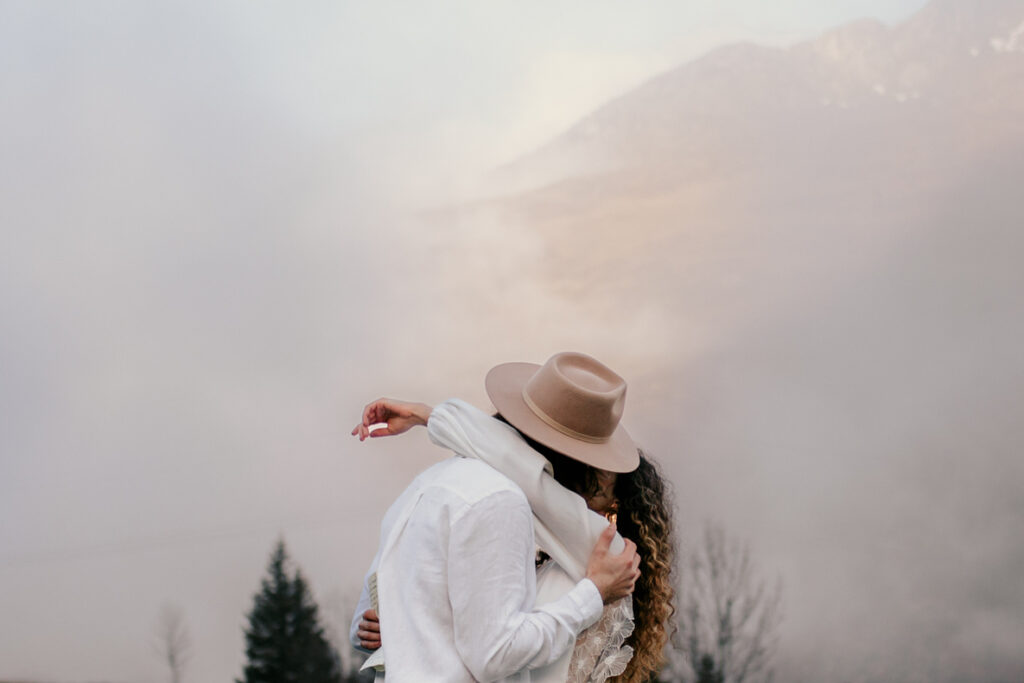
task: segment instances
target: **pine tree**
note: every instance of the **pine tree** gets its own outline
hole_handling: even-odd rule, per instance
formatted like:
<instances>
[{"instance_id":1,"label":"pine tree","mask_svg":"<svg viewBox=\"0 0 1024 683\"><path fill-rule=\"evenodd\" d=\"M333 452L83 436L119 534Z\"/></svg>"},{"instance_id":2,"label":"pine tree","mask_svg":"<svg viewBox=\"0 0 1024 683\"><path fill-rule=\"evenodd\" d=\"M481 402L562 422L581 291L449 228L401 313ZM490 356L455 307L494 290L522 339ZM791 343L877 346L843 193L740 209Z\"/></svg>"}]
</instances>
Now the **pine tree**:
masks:
<instances>
[{"instance_id":1,"label":"pine tree","mask_svg":"<svg viewBox=\"0 0 1024 683\"><path fill-rule=\"evenodd\" d=\"M291 578L288 574L288 558L282 539L275 547L268 566L268 576L262 580L260 592L255 595L253 608L248 615L249 625L245 631L247 663L244 668L244 677L236 683L341 683L338 658L326 639L319 621L317 606L301 573L297 569Z\"/></svg>"}]
</instances>

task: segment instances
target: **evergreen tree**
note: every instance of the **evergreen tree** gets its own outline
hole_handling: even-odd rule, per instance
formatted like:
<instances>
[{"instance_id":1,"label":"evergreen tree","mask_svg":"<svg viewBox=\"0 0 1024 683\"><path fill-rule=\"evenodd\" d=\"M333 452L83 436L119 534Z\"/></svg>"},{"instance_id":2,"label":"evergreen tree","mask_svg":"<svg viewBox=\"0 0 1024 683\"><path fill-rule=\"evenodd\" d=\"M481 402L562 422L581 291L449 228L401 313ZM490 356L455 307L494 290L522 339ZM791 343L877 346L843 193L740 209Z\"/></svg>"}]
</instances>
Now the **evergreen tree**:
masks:
<instances>
[{"instance_id":1,"label":"evergreen tree","mask_svg":"<svg viewBox=\"0 0 1024 683\"><path fill-rule=\"evenodd\" d=\"M248 615L249 625L245 631L247 663L244 668L244 677L236 683L341 683L338 657L327 641L319 621L318 610L305 580L297 569L291 578L288 574L288 558L282 539L275 547L268 566L268 576L262 580L260 592L255 595L253 608Z\"/></svg>"}]
</instances>

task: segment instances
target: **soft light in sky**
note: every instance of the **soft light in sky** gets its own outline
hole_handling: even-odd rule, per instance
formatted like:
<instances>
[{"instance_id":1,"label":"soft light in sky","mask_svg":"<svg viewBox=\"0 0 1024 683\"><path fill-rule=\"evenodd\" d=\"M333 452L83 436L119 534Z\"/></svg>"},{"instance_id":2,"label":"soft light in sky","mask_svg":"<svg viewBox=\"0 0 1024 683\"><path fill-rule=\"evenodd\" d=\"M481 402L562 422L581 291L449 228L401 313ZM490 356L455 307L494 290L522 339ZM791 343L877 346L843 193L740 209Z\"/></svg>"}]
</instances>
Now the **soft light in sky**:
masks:
<instances>
[{"instance_id":1,"label":"soft light in sky","mask_svg":"<svg viewBox=\"0 0 1024 683\"><path fill-rule=\"evenodd\" d=\"M406 179L417 198L436 200L438 191L460 191L475 185L481 173L536 148L604 102L651 77L723 43L745 40L780 46L810 37L825 28L865 16L895 23L923 5L923 0L864 0L822 4L807 2L763 3L750 0L723 2L649 2L637 7L603 0L582 5L578 2L534 3L323 3L306 6L303 12L284 13L269 5L222 8L216 16L219 30L267 92L268 106L287 108L303 127L354 144L374 158L362 161L379 176ZM430 159L429 170L409 165L414 159Z\"/></svg>"},{"instance_id":2,"label":"soft light in sky","mask_svg":"<svg viewBox=\"0 0 1024 683\"><path fill-rule=\"evenodd\" d=\"M627 416L671 462L692 529L699 511L718 516L750 537L767 568L790 577L792 631L812 645L820 582L801 597L793 580L853 566L861 551L813 534L833 499L917 498L918 471L861 470L862 462L884 462L886 449L858 460L857 403L840 416L824 405L808 375L832 377L831 357L791 350L788 324L807 323L812 339L843 337L845 320L806 321L818 295L857 291L874 268L912 279L910 237L860 234L835 248L811 241L807 251L777 247L769 229L754 247L727 233L704 233L697 215L683 256L644 250L626 227L595 223L584 246L615 275L586 290L575 278L571 234L516 231L498 218L443 212L476 192L489 170L536 150L605 102L726 41L786 45L863 16L899 22L924 5L924 0L600 2L258 3L4 2L0 8L0 235L0 420L0 679L163 681L149 642L162 603L180 604L197 646L186 680L229 680L241 673L243 620L274 540L282 533L332 621L345 622L344 605L372 555L379 516L415 472L442 455L421 436L360 449L346 436L364 403L382 394L434 402L455 394L482 404L485 369L502 360L536 360L568 347L594 353L634 381ZM785 445L837 439L834 468L814 471L804 461L756 459L786 438L766 426L804 422L814 425ZM981 642L1001 654L1016 624L996 607L964 628L965 650ZM892 297L883 277L841 303L885 330L903 320L872 305ZM619 308L620 285L681 264L690 254L679 291L641 291ZM790 272L808 281L776 308L743 306L772 300L750 283L783 281ZM988 490L988 475L965 469L949 496ZM870 566L898 595L911 594L915 577ZM677 404L685 407L685 444L701 452L676 460ZM727 254L766 253L722 272L709 244ZM691 317L668 317L661 304L675 296L695 311ZM852 661L875 646L864 629L845 657ZM923 402L909 402L900 418L925 424ZM753 354L764 374L728 373ZM665 379L666 359L700 360ZM1008 511L1016 500L1001 488L989 498ZM828 219L839 226L850 208L839 199ZM716 191L698 184L691 190L697 207ZM791 476L801 484L783 493L767 485ZM632 271L615 271L615 258L629 250ZM990 546L1011 547L994 524ZM958 355L943 363L943 378L956 373ZM862 626L872 617L840 603ZM730 287L746 296L713 298ZM694 397L691 385L719 392ZM723 513L714 505L741 500Z\"/></svg>"}]
</instances>

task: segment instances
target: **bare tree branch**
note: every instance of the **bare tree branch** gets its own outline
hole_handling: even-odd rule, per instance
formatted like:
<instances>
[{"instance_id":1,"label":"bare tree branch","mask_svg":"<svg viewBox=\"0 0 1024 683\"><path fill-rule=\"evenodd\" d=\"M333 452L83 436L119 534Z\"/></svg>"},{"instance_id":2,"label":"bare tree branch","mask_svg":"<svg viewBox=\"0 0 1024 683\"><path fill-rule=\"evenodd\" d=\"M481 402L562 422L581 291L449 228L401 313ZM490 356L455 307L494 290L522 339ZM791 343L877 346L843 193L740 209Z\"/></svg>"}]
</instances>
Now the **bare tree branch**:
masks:
<instances>
[{"instance_id":1,"label":"bare tree branch","mask_svg":"<svg viewBox=\"0 0 1024 683\"><path fill-rule=\"evenodd\" d=\"M671 645L668 659L673 679L689 683L769 683L772 677L771 662L777 643L776 631L781 620L781 581L770 588L755 576L754 563L747 545L728 538L721 526L707 524L699 545L691 554L679 593L681 609L677 612L679 640Z\"/></svg>"},{"instance_id":2,"label":"bare tree branch","mask_svg":"<svg viewBox=\"0 0 1024 683\"><path fill-rule=\"evenodd\" d=\"M156 637L155 648L161 658L169 667L171 683L181 683L186 665L191 656L191 640L184 619L182 611L174 605L164 604L161 609L156 628Z\"/></svg>"}]
</instances>

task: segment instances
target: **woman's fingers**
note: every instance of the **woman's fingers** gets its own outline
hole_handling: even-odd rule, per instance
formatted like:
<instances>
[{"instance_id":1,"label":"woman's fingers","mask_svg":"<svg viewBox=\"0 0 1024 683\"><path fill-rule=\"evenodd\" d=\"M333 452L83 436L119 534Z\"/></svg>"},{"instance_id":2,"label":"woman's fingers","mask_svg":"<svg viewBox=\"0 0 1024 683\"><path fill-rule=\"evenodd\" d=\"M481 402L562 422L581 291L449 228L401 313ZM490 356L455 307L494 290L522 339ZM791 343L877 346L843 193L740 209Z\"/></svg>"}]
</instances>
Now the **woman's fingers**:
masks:
<instances>
[{"instance_id":1,"label":"woman's fingers","mask_svg":"<svg viewBox=\"0 0 1024 683\"><path fill-rule=\"evenodd\" d=\"M379 633L375 633L367 631L360 630L356 633L360 641L360 645L365 649L373 650L379 648L381 645L381 641Z\"/></svg>"},{"instance_id":2,"label":"woman's fingers","mask_svg":"<svg viewBox=\"0 0 1024 683\"><path fill-rule=\"evenodd\" d=\"M378 615L374 609L368 609L363 613L363 617L360 621L357 633L361 646L365 649L375 650L381 646L381 640Z\"/></svg>"},{"instance_id":3,"label":"woman's fingers","mask_svg":"<svg viewBox=\"0 0 1024 683\"><path fill-rule=\"evenodd\" d=\"M352 430L351 435L358 436L361 442L370 437L392 436L402 434L412 427L419 424L426 425L428 419L431 412L430 406L381 398L366 405L363 410L361 422Z\"/></svg>"},{"instance_id":4,"label":"woman's fingers","mask_svg":"<svg viewBox=\"0 0 1024 683\"><path fill-rule=\"evenodd\" d=\"M380 398L366 405L363 412L363 417L362 424L367 428L374 424L386 421L389 411L386 399Z\"/></svg>"},{"instance_id":5,"label":"woman's fingers","mask_svg":"<svg viewBox=\"0 0 1024 683\"><path fill-rule=\"evenodd\" d=\"M351 432L351 436L358 436L359 440L363 441L368 438L394 435L401 432L393 431L388 423L372 423L369 427L361 423L355 426Z\"/></svg>"},{"instance_id":6,"label":"woman's fingers","mask_svg":"<svg viewBox=\"0 0 1024 683\"><path fill-rule=\"evenodd\" d=\"M378 404L381 400L377 400L370 403L365 406L362 417L362 425L366 427L380 420L375 419L378 411Z\"/></svg>"}]
</instances>

